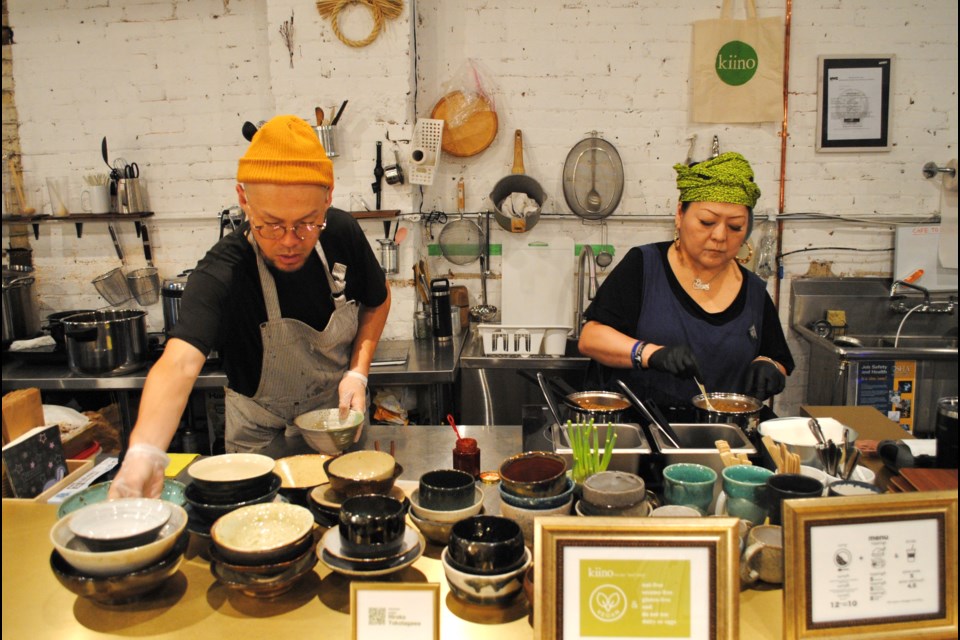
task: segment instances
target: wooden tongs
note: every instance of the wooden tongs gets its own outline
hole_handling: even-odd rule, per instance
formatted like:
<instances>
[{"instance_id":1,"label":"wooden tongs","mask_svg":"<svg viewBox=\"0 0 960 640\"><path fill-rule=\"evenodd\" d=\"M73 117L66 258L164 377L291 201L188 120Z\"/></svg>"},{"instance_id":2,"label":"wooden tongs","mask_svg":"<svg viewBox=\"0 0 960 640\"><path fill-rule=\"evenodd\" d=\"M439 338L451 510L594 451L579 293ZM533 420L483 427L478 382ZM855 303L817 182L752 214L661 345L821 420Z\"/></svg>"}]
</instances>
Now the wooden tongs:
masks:
<instances>
[{"instance_id":1,"label":"wooden tongs","mask_svg":"<svg viewBox=\"0 0 960 640\"><path fill-rule=\"evenodd\" d=\"M785 444L781 443L777 444L768 436L763 436L762 441L776 467L777 473L800 473L800 456L790 452Z\"/></svg>"}]
</instances>

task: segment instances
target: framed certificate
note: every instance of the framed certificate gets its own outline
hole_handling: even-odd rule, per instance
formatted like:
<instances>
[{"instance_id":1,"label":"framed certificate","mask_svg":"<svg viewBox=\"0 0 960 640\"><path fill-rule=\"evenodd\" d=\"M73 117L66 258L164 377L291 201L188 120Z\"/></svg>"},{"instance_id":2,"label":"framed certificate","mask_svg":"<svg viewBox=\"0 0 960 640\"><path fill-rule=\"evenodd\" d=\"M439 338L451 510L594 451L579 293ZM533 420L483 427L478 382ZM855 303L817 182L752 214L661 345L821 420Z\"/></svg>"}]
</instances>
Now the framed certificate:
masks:
<instances>
[{"instance_id":1,"label":"framed certificate","mask_svg":"<svg viewBox=\"0 0 960 640\"><path fill-rule=\"evenodd\" d=\"M789 550L784 583L784 637L789 639L846 636L905 638L921 635L931 637L957 637L957 491L941 491L784 502L784 547Z\"/></svg>"},{"instance_id":2,"label":"framed certificate","mask_svg":"<svg viewBox=\"0 0 960 640\"><path fill-rule=\"evenodd\" d=\"M887 151L891 150L891 80L894 55L862 56L819 56L816 151L821 152L864 152Z\"/></svg>"},{"instance_id":3,"label":"framed certificate","mask_svg":"<svg viewBox=\"0 0 960 640\"><path fill-rule=\"evenodd\" d=\"M536 639L565 640L599 637L632 638L738 638L739 611L738 542L738 520L734 518L657 518L629 519L610 517L550 517L535 521L535 587L534 630Z\"/></svg>"},{"instance_id":4,"label":"framed certificate","mask_svg":"<svg viewBox=\"0 0 960 640\"><path fill-rule=\"evenodd\" d=\"M350 587L350 606L352 621L352 640L440 640L439 619L439 602L440 584L433 583L351 582Z\"/></svg>"}]
</instances>

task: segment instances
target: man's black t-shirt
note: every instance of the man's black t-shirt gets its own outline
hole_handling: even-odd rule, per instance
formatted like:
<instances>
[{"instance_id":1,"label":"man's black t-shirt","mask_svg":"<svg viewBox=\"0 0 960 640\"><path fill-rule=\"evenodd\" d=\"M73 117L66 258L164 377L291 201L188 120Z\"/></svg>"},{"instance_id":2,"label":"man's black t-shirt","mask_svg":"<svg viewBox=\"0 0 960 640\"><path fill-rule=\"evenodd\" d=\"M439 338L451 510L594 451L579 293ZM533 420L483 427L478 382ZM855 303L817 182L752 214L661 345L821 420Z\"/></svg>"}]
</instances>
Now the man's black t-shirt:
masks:
<instances>
[{"instance_id":1,"label":"man's black t-shirt","mask_svg":"<svg viewBox=\"0 0 960 640\"><path fill-rule=\"evenodd\" d=\"M267 318L254 250L246 236L251 231L247 222L237 230L226 236L210 249L190 275L182 298L179 319L170 335L187 342L206 354L215 349L220 353L230 388L244 395L254 396L259 383L262 366L262 340L259 327ZM319 239L329 266L338 263L346 265L346 297L368 307L380 306L386 299L386 286L383 271L358 223L346 212L330 207L326 217L326 227ZM324 269L317 252L313 251L303 268L291 274L267 266L276 284L282 317L298 319L319 331L326 327L334 307Z\"/></svg>"}]
</instances>

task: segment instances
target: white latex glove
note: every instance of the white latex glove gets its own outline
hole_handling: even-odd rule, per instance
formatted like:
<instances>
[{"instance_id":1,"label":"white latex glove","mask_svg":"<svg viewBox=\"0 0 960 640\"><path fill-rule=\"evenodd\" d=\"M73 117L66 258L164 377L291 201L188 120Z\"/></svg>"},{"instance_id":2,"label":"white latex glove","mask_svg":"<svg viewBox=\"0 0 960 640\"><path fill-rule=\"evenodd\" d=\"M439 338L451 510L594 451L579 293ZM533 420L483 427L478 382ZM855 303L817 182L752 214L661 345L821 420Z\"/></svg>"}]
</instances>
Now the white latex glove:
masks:
<instances>
[{"instance_id":1,"label":"white latex glove","mask_svg":"<svg viewBox=\"0 0 960 640\"><path fill-rule=\"evenodd\" d=\"M339 415L341 421L346 419L351 408L365 414L366 392L368 377L358 372L349 369L344 375L339 385ZM362 424L353 441L358 442L362 432Z\"/></svg>"},{"instance_id":2,"label":"white latex glove","mask_svg":"<svg viewBox=\"0 0 960 640\"><path fill-rule=\"evenodd\" d=\"M130 446L125 455L121 468L111 483L108 497L111 499L127 497L141 497L156 498L160 496L164 485L164 472L169 463L169 458L164 451L152 445L141 443Z\"/></svg>"}]
</instances>

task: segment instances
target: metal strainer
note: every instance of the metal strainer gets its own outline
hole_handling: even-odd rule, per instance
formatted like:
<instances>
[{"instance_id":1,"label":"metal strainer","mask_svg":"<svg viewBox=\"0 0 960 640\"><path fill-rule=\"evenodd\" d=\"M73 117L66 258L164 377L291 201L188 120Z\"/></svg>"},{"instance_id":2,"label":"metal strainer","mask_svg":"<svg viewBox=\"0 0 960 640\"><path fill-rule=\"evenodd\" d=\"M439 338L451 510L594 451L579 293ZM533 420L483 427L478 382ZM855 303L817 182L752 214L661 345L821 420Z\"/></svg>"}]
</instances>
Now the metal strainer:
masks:
<instances>
[{"instance_id":1,"label":"metal strainer","mask_svg":"<svg viewBox=\"0 0 960 640\"><path fill-rule=\"evenodd\" d=\"M449 261L458 265L468 265L479 259L484 241L484 235L478 224L471 220L465 219L461 213L460 218L454 222L448 223L442 229L438 239L439 247L444 257Z\"/></svg>"}]
</instances>

